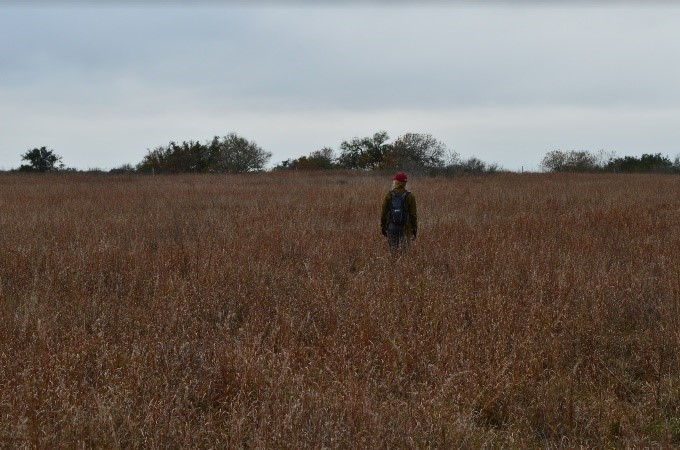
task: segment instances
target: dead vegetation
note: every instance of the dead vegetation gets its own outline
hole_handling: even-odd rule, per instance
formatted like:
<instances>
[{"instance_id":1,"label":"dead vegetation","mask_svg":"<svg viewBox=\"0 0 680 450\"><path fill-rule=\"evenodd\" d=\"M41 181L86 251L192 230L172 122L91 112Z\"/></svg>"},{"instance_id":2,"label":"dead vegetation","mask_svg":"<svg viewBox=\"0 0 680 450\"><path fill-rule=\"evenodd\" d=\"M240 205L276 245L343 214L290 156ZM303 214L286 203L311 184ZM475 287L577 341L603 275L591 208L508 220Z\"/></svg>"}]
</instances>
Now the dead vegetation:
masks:
<instances>
[{"instance_id":1,"label":"dead vegetation","mask_svg":"<svg viewBox=\"0 0 680 450\"><path fill-rule=\"evenodd\" d=\"M2 175L0 183L0 447L101 448L473 448L672 447L680 445L680 178L666 175L503 175L449 179L415 179L410 186L418 198L421 222L418 241L405 257L391 258L379 232L379 205L389 181L367 175L278 173L249 176L170 176Z\"/></svg>"}]
</instances>

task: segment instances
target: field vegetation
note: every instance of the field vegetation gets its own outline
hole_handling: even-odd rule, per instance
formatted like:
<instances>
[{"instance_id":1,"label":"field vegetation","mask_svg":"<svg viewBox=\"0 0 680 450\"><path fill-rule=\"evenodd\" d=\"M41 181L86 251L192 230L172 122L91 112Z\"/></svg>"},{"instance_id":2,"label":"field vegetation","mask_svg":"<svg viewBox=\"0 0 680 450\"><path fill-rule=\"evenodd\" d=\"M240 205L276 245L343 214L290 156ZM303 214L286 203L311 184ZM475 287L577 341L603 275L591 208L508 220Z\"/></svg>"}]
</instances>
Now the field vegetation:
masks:
<instances>
[{"instance_id":1,"label":"field vegetation","mask_svg":"<svg viewBox=\"0 0 680 450\"><path fill-rule=\"evenodd\" d=\"M391 256L379 231L379 208L390 181L374 174L277 172L245 175L169 175L5 174L0 182L0 447L73 448L564 448L668 448L680 446L680 177L669 175L573 174L501 174L479 177L415 178L408 184L419 202L419 238L407 253Z\"/></svg>"}]
</instances>

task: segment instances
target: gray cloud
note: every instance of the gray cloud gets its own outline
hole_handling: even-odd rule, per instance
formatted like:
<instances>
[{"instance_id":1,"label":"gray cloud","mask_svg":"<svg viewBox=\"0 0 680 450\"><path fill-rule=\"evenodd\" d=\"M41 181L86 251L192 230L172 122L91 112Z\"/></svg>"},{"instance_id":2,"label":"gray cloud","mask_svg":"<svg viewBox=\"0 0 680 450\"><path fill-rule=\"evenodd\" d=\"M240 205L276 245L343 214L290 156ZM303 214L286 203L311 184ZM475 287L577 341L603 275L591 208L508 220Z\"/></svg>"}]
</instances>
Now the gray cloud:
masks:
<instances>
[{"instance_id":1,"label":"gray cloud","mask_svg":"<svg viewBox=\"0 0 680 450\"><path fill-rule=\"evenodd\" d=\"M71 165L118 165L107 148L123 149L118 163L141 160L146 148L175 139L202 139L229 131L250 132L248 138L271 145L277 159L301 155L323 145L337 145L340 139L388 128L393 135L409 131L435 132L453 148L463 141L477 154L501 155L502 132L519 148L532 146L532 159L539 160L551 141L558 147L567 141L568 132L592 136L581 144L604 147L617 142L623 126L636 128L630 112L640 111L641 118L653 110L663 125L680 110L680 63L674 56L680 53L680 9L671 7L576 7L565 5L548 8L502 4L493 7L339 6L317 8L295 3L282 7L219 6L204 4L201 8L171 7L7 7L0 9L0 120L11 127L0 136L0 167L18 166L18 154L30 146L62 144L79 159ZM655 146L668 148L679 136L669 128L655 127ZM574 111L607 127L599 132L582 123L571 128L557 119L577 121ZM513 122L522 134L506 127L508 119L521 116ZM649 134L638 128L640 146ZM552 114L555 120L541 121L544 114ZM476 131L479 146L473 146Z\"/></svg>"}]
</instances>

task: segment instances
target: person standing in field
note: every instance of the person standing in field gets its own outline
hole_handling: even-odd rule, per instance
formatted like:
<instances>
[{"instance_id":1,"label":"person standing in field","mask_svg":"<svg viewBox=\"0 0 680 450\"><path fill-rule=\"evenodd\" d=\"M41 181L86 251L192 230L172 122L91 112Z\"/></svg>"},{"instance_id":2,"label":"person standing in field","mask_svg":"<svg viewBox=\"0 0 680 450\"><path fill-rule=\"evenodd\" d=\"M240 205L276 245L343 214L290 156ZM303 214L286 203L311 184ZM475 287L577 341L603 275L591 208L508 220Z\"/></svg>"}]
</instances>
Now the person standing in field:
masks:
<instances>
[{"instance_id":1,"label":"person standing in field","mask_svg":"<svg viewBox=\"0 0 680 450\"><path fill-rule=\"evenodd\" d=\"M407 177L406 173L402 172L397 172L392 179L392 188L385 197L382 204L381 221L381 231L383 235L387 237L390 249L394 251L404 249L409 246L411 241L416 239L418 226L417 217L416 199L412 193L406 189Z\"/></svg>"}]
</instances>

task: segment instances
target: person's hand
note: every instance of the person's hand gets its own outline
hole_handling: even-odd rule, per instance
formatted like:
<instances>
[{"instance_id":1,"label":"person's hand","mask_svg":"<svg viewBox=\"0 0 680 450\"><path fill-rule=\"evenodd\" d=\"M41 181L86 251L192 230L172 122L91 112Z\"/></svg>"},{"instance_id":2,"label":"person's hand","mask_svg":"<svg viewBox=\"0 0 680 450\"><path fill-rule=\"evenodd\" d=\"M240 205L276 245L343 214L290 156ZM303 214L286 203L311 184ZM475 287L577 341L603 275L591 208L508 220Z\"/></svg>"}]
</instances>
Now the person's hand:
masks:
<instances>
[{"instance_id":1,"label":"person's hand","mask_svg":"<svg viewBox=\"0 0 680 450\"><path fill-rule=\"evenodd\" d=\"M387 231L386 229L381 227L381 232L383 236L387 236Z\"/></svg>"}]
</instances>

